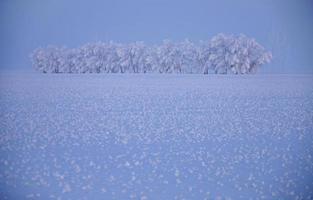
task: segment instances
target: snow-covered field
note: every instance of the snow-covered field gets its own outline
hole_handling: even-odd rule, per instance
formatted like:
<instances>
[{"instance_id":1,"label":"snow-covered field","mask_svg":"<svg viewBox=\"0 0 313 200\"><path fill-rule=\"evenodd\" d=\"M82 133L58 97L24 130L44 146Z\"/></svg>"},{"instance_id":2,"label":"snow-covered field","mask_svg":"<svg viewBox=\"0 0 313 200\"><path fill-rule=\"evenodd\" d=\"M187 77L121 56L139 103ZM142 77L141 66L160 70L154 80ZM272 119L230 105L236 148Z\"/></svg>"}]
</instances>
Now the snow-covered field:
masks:
<instances>
[{"instance_id":1,"label":"snow-covered field","mask_svg":"<svg viewBox=\"0 0 313 200\"><path fill-rule=\"evenodd\" d=\"M82 75L8 74L0 74L0 199L175 199L313 199L313 76L297 75L213 76L195 75L141 75L87 74Z\"/></svg>"}]
</instances>

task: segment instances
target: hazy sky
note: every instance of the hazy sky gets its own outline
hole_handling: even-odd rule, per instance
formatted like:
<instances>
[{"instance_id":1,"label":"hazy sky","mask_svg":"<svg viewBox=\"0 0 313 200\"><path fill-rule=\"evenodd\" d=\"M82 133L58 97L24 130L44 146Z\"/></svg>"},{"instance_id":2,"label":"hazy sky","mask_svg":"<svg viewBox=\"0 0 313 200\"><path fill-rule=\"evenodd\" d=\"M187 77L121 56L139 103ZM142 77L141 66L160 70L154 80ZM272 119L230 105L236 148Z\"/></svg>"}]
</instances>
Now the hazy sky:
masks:
<instances>
[{"instance_id":1,"label":"hazy sky","mask_svg":"<svg viewBox=\"0 0 313 200\"><path fill-rule=\"evenodd\" d=\"M185 38L195 41L210 39L214 35L221 32L228 33L243 33L254 38L268 49L273 49L275 62L264 67L263 72L284 72L313 73L313 0L211 0L203 1L191 0L187 1L181 0L86 0L0 0L0 67L9 69L18 68L25 69L32 67L28 56L35 47L44 47L50 44L71 47L76 47L88 42L105 41L111 40L121 42L143 41L149 44L159 43L164 39L171 39L175 41L179 41Z\"/></svg>"}]
</instances>

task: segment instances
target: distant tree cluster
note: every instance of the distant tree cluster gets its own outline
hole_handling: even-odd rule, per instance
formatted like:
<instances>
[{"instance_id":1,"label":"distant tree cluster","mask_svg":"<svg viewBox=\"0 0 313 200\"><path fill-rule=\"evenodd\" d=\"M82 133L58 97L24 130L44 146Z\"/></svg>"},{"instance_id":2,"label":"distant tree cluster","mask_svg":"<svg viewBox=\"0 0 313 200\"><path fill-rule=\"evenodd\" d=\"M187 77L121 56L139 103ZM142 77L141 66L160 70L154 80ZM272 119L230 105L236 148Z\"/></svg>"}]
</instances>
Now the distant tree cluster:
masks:
<instances>
[{"instance_id":1,"label":"distant tree cluster","mask_svg":"<svg viewBox=\"0 0 313 200\"><path fill-rule=\"evenodd\" d=\"M187 40L177 43L172 42L168 40L164 40L162 44L150 46L146 45L142 42L136 42L128 44L113 43L115 42L87 44L78 48L63 48L50 46L46 48L37 48L31 55L32 63L36 70L45 73L156 73L202 73L206 74L210 73L223 74L231 73L236 74L246 74L255 73L260 66L271 61L272 55L253 39L241 34L237 36L233 35L218 34L209 41L203 41L196 43Z\"/></svg>"}]
</instances>

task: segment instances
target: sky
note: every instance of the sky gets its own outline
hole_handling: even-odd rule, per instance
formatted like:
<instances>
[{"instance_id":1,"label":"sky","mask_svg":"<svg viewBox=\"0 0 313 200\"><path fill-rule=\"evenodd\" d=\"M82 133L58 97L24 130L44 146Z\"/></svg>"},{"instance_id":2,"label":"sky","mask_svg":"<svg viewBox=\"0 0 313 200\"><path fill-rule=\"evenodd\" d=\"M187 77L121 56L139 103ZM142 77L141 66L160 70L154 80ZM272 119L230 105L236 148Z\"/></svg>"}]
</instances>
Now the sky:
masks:
<instances>
[{"instance_id":1,"label":"sky","mask_svg":"<svg viewBox=\"0 0 313 200\"><path fill-rule=\"evenodd\" d=\"M237 34L241 33L254 38L267 49L272 51L274 59L272 63L262 67L261 73L313 73L313 0L199 0L86 0L0 0L0 69L32 69L29 55L35 48L50 45L77 47L86 43L111 40L124 43L138 41L143 41L148 44L159 44L165 39L170 39L174 41L180 41L187 38L193 41L208 40L218 33Z\"/></svg>"}]
</instances>

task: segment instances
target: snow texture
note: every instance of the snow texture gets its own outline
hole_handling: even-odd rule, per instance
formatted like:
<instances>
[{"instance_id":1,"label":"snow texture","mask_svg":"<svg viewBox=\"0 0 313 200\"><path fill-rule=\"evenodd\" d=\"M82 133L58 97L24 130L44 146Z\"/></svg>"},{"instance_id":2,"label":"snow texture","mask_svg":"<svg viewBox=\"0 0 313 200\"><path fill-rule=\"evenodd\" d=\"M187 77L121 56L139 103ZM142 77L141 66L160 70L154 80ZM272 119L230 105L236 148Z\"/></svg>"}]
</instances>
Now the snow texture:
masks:
<instances>
[{"instance_id":1,"label":"snow texture","mask_svg":"<svg viewBox=\"0 0 313 200\"><path fill-rule=\"evenodd\" d=\"M0 74L0 199L235 199L313 199L313 193L313 100L313 76L297 75L258 75L252 76L188 75L91 74L87 75L71 74L30 74L26 75L12 74Z\"/></svg>"}]
</instances>

